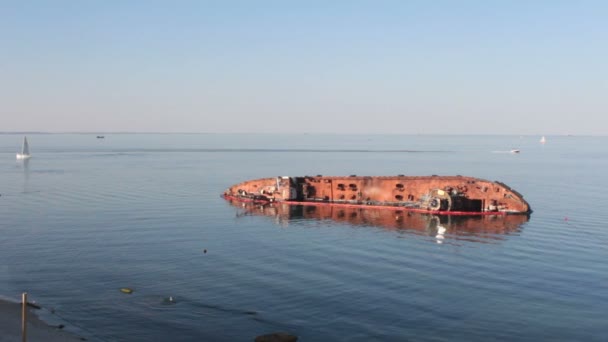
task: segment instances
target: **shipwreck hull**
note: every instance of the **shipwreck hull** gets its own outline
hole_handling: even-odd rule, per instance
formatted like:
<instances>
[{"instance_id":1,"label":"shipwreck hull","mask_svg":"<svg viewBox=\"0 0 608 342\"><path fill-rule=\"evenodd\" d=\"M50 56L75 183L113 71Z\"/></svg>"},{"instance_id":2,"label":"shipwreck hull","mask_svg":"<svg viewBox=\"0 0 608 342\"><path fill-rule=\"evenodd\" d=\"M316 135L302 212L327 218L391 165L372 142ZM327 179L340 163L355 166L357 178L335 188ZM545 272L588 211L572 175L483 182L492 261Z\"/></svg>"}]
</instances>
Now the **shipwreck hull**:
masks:
<instances>
[{"instance_id":1,"label":"shipwreck hull","mask_svg":"<svg viewBox=\"0 0 608 342\"><path fill-rule=\"evenodd\" d=\"M504 184L471 177L457 176L385 176L381 177L361 176L329 177L319 175L317 176L264 178L242 182L227 189L223 194L225 198L236 201L258 203L262 204L279 202L288 204L301 205L360 207L379 209L394 209L450 215L486 215L509 214L529 214L531 210L529 205L519 193Z\"/></svg>"}]
</instances>

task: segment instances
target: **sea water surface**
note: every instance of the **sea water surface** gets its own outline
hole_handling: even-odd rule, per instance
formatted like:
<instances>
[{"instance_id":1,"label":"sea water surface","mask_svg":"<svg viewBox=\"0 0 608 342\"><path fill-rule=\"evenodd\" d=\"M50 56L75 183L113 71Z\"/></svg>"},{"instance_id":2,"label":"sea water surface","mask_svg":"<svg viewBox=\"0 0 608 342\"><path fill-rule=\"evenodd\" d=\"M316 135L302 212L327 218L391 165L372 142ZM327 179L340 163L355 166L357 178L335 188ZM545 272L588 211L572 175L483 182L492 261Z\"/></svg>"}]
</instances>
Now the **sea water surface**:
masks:
<instances>
[{"instance_id":1,"label":"sea water surface","mask_svg":"<svg viewBox=\"0 0 608 342\"><path fill-rule=\"evenodd\" d=\"M519 340L608 341L608 192L608 137L549 136L543 146L537 136L267 135L243 134L106 134L103 140L92 134L29 134L32 159L22 162L14 160L23 135L5 134L0 135L0 296L17 299L23 290L45 308L47 320L61 323L92 341L252 341L256 335L279 331L295 334L303 341L464 341ZM523 194L535 212L514 227L500 230L482 226L466 230L450 227L441 235L436 225L393 224L378 220L334 219L330 216L257 214L224 201L220 195L228 186L248 179L286 175L318 175L465 175L501 181ZM123 286L135 289L131 295L120 292ZM512 147L522 150L520 154L507 153ZM374 212L360 215L380 217Z\"/></svg>"}]
</instances>

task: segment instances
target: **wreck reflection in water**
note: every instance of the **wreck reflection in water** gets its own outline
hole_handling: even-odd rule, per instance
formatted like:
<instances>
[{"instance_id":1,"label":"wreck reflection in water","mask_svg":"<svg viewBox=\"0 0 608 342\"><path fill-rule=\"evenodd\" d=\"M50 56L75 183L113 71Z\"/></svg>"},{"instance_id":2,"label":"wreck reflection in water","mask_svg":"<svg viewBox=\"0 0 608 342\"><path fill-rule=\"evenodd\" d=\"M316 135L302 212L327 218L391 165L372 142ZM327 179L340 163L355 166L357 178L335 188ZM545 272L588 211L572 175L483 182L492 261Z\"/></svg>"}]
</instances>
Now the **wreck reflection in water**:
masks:
<instances>
[{"instance_id":1,"label":"wreck reflection in water","mask_svg":"<svg viewBox=\"0 0 608 342\"><path fill-rule=\"evenodd\" d=\"M395 209L375 209L356 207L343 207L327 205L322 206L310 205L291 205L283 203L254 204L228 200L231 205L240 208L237 217L250 215L273 217L276 223L283 227L288 227L291 223L306 220L329 220L354 226L370 226L391 230L422 234L434 237L437 243L442 243L447 239L465 240L483 242L494 239L500 239L505 235L519 232L523 224L529 220L529 215L483 215L461 216L438 215L426 213L420 213Z\"/></svg>"}]
</instances>

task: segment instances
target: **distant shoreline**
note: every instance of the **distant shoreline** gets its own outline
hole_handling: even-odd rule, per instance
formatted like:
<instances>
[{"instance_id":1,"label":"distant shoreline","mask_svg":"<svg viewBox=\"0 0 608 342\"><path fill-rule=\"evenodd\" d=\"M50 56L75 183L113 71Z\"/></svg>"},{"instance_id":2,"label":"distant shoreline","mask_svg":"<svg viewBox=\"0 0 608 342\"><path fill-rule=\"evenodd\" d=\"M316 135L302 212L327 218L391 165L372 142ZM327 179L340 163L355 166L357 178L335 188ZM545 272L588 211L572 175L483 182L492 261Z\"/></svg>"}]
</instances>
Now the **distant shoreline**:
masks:
<instances>
[{"instance_id":1,"label":"distant shoreline","mask_svg":"<svg viewBox=\"0 0 608 342\"><path fill-rule=\"evenodd\" d=\"M296 133L274 132L275 133L267 132L148 132L110 131L75 131L73 132L69 131L63 132L59 131L55 132L51 131L0 131L0 135L22 135L26 134L35 135L52 135L56 134L69 135L149 135L279 135L283 136L287 135L294 136L308 135L313 136L501 136L510 137L514 136L525 137L537 137L541 136L556 137L607 137L608 134L546 134L542 133L534 134L498 133L494 134L490 133L395 133L334 133L322 132L314 133L300 132Z\"/></svg>"}]
</instances>

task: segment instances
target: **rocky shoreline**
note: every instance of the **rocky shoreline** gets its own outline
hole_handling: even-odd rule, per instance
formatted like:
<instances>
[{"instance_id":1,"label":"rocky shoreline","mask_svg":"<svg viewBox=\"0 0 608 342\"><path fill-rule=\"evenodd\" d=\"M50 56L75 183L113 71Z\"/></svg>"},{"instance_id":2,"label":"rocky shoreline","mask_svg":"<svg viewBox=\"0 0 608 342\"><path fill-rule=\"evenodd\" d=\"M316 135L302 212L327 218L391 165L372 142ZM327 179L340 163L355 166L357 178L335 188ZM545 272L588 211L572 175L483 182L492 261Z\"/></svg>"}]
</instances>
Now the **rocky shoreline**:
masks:
<instances>
[{"instance_id":1,"label":"rocky shoreline","mask_svg":"<svg viewBox=\"0 0 608 342\"><path fill-rule=\"evenodd\" d=\"M28 303L27 326L27 342L64 342L87 341L87 339L76 335L68 331L63 330L64 325L53 326L45 322L38 317L37 312L41 308L35 304ZM21 329L21 323L22 307L21 303L0 298L0 342L18 342L22 340ZM283 332L276 332L255 337L255 342L296 342L299 337Z\"/></svg>"},{"instance_id":2,"label":"rocky shoreline","mask_svg":"<svg viewBox=\"0 0 608 342\"><path fill-rule=\"evenodd\" d=\"M27 342L34 342L38 341L59 342L86 341L86 339L75 335L67 331L62 330L63 326L52 326L39 319L36 313L36 308L31 306L28 308ZM21 341L21 303L0 299L0 342L12 342Z\"/></svg>"}]
</instances>

